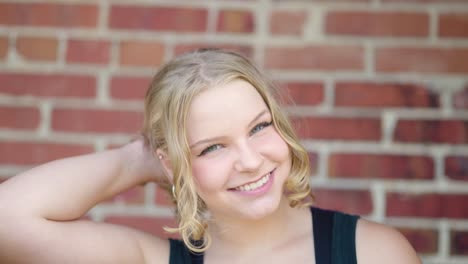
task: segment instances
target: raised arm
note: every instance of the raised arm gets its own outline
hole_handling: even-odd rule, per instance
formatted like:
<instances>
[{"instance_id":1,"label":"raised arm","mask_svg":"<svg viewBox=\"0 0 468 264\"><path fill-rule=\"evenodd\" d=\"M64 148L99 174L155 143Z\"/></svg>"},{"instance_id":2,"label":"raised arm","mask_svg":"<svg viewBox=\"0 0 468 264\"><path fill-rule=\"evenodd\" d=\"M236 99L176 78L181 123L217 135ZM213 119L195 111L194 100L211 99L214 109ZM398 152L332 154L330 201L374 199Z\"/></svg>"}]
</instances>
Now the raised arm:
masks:
<instances>
[{"instance_id":1,"label":"raised arm","mask_svg":"<svg viewBox=\"0 0 468 264\"><path fill-rule=\"evenodd\" d=\"M0 263L143 263L148 256L144 248L153 247L155 252L166 254L167 243L152 238L148 235L123 227L87 221L77 220L98 203L134 186L163 177L161 167L140 139L120 148L112 150L54 161L40 166L13 177L0 185Z\"/></svg>"}]
</instances>

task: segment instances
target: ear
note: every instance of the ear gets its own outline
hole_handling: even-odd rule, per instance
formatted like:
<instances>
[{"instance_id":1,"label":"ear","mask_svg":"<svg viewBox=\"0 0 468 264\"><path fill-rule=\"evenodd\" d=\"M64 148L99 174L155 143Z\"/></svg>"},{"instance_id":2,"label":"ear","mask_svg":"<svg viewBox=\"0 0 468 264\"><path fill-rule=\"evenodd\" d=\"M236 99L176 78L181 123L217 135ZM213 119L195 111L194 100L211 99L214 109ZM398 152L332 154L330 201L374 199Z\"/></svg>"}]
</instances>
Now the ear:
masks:
<instances>
[{"instance_id":1,"label":"ear","mask_svg":"<svg viewBox=\"0 0 468 264\"><path fill-rule=\"evenodd\" d=\"M167 178L172 185L173 181L173 172L170 160L169 159L167 153L160 149L157 149L155 152L156 157L158 158L160 162L163 167L163 169Z\"/></svg>"}]
</instances>

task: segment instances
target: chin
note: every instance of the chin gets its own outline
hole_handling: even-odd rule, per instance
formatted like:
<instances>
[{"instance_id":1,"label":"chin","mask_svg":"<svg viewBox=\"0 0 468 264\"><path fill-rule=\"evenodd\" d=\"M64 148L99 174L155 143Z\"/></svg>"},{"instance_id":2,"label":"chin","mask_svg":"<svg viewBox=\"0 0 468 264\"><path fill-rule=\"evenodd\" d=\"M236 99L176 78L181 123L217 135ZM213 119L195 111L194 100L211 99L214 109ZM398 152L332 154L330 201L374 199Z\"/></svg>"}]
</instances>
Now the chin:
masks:
<instances>
[{"instance_id":1,"label":"chin","mask_svg":"<svg viewBox=\"0 0 468 264\"><path fill-rule=\"evenodd\" d=\"M282 188L277 188L274 192L270 193L270 195L263 197L248 204L243 208L239 208L240 210L239 215L242 215L245 219L254 220L260 220L269 216L277 212L282 204L282 200L284 197L282 190Z\"/></svg>"},{"instance_id":2,"label":"chin","mask_svg":"<svg viewBox=\"0 0 468 264\"><path fill-rule=\"evenodd\" d=\"M284 185L287 178L277 178L275 183L270 193L266 196L259 199L255 201L249 206L248 206L250 218L253 220L258 220L269 216L275 213L279 210L281 206L288 205L288 203L283 201L287 200L284 194Z\"/></svg>"},{"instance_id":3,"label":"chin","mask_svg":"<svg viewBox=\"0 0 468 264\"><path fill-rule=\"evenodd\" d=\"M258 207L254 208L248 212L246 212L246 218L250 220L260 220L269 216L273 214L277 211L279 207L279 203L275 204L276 205L271 204L267 206Z\"/></svg>"}]
</instances>

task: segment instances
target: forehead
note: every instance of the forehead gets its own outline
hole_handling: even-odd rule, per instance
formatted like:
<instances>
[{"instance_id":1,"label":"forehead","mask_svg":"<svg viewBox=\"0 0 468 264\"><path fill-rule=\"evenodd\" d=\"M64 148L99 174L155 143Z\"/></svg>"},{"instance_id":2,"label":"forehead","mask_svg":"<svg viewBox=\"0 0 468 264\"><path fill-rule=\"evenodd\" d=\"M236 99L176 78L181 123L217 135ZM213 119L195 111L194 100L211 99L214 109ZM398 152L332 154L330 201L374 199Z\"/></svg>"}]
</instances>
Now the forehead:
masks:
<instances>
[{"instance_id":1,"label":"forehead","mask_svg":"<svg viewBox=\"0 0 468 264\"><path fill-rule=\"evenodd\" d=\"M248 82L241 80L236 80L220 86L210 88L205 90L193 98L188 114L187 125L187 133L189 142L192 143L196 140L213 136L223 136L223 134L241 126L245 126L259 113L267 108L263 99L254 87Z\"/></svg>"}]
</instances>

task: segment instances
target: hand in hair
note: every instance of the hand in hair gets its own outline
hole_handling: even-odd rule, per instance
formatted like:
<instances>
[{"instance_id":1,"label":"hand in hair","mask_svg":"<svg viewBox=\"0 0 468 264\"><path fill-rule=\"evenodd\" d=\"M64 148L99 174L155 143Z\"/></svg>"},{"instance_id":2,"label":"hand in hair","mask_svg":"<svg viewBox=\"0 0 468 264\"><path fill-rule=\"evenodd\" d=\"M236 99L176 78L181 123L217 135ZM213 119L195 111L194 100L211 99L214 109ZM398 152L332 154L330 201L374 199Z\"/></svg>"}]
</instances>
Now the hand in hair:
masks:
<instances>
[{"instance_id":1,"label":"hand in hair","mask_svg":"<svg viewBox=\"0 0 468 264\"><path fill-rule=\"evenodd\" d=\"M160 159L157 158L155 153L153 153L150 146L145 138L142 136L137 139L120 148L126 158L126 168L130 171L130 175L134 175L139 177L145 179L145 183L149 182L153 182L160 183L167 181L166 177L163 170Z\"/></svg>"}]
</instances>

